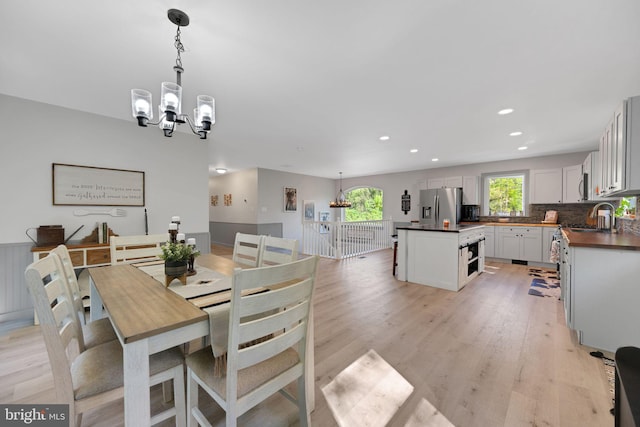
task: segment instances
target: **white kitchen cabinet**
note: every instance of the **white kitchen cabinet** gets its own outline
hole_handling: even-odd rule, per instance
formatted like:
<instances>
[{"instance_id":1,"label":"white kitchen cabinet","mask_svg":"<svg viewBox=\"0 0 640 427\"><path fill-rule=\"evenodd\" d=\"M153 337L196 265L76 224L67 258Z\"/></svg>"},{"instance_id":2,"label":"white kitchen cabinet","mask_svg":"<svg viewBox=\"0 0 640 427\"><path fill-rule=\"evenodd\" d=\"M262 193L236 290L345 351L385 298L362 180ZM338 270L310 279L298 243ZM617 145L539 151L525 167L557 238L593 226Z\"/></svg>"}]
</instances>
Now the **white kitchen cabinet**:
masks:
<instances>
[{"instance_id":1,"label":"white kitchen cabinet","mask_svg":"<svg viewBox=\"0 0 640 427\"><path fill-rule=\"evenodd\" d=\"M479 205L479 176L462 176L463 200L463 204L468 205Z\"/></svg>"},{"instance_id":2,"label":"white kitchen cabinet","mask_svg":"<svg viewBox=\"0 0 640 427\"><path fill-rule=\"evenodd\" d=\"M495 257L495 226L485 226L485 242L484 249L485 257Z\"/></svg>"},{"instance_id":3,"label":"white kitchen cabinet","mask_svg":"<svg viewBox=\"0 0 640 427\"><path fill-rule=\"evenodd\" d=\"M541 249L542 241L542 234L541 227L512 226L514 227L501 226L496 228L495 239L496 239L495 252L495 256L498 258L527 261L538 262L542 262L542 253Z\"/></svg>"},{"instance_id":4,"label":"white kitchen cabinet","mask_svg":"<svg viewBox=\"0 0 640 427\"><path fill-rule=\"evenodd\" d=\"M640 277L640 251L581 247L569 247L567 252L566 277L561 280L567 281L565 304L568 304L568 326L577 330L581 344L612 352L623 346L640 346L640 311L637 306L640 299L640 287L632 277Z\"/></svg>"},{"instance_id":5,"label":"white kitchen cabinet","mask_svg":"<svg viewBox=\"0 0 640 427\"><path fill-rule=\"evenodd\" d=\"M427 189L435 189L442 188L445 186L445 182L444 178L431 178L427 180Z\"/></svg>"},{"instance_id":6,"label":"white kitchen cabinet","mask_svg":"<svg viewBox=\"0 0 640 427\"><path fill-rule=\"evenodd\" d=\"M600 172L601 176L598 194L603 197L612 197L631 196L640 194L640 147L640 96L626 99L616 110L612 119L607 126L600 140Z\"/></svg>"},{"instance_id":7,"label":"white kitchen cabinet","mask_svg":"<svg viewBox=\"0 0 640 427\"><path fill-rule=\"evenodd\" d=\"M580 203L583 201L582 188L582 164L578 165L572 166L562 168L562 203Z\"/></svg>"},{"instance_id":8,"label":"white kitchen cabinet","mask_svg":"<svg viewBox=\"0 0 640 427\"><path fill-rule=\"evenodd\" d=\"M534 204L543 204L562 203L562 195L563 191L562 182L562 178L563 172L561 168L557 168L553 169L546 169L530 170L530 196L529 203Z\"/></svg>"},{"instance_id":9,"label":"white kitchen cabinet","mask_svg":"<svg viewBox=\"0 0 640 427\"><path fill-rule=\"evenodd\" d=\"M446 187L448 188L452 187L456 187L463 188L463 176L455 176L453 177L435 178L431 178L427 180L427 189L434 189Z\"/></svg>"}]
</instances>

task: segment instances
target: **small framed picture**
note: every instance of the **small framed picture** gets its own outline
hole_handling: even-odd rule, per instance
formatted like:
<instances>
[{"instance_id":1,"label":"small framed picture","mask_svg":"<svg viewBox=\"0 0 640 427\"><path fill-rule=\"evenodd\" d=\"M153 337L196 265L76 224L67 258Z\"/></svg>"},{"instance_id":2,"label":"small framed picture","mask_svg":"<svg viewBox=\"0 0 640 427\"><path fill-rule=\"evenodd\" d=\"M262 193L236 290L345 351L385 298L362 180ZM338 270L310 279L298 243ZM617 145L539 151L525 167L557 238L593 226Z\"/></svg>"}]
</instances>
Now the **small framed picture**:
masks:
<instances>
[{"instance_id":1,"label":"small framed picture","mask_svg":"<svg viewBox=\"0 0 640 427\"><path fill-rule=\"evenodd\" d=\"M297 189L293 187L284 187L284 212L297 212Z\"/></svg>"},{"instance_id":2,"label":"small framed picture","mask_svg":"<svg viewBox=\"0 0 640 427\"><path fill-rule=\"evenodd\" d=\"M315 202L312 200L305 200L303 203L304 221L313 221L315 217Z\"/></svg>"},{"instance_id":3,"label":"small framed picture","mask_svg":"<svg viewBox=\"0 0 640 427\"><path fill-rule=\"evenodd\" d=\"M329 222L330 220L330 213L325 211L321 211L320 213L319 211L319 220L321 223L319 227L319 232L322 234L327 234L329 231L329 225L323 222Z\"/></svg>"}]
</instances>

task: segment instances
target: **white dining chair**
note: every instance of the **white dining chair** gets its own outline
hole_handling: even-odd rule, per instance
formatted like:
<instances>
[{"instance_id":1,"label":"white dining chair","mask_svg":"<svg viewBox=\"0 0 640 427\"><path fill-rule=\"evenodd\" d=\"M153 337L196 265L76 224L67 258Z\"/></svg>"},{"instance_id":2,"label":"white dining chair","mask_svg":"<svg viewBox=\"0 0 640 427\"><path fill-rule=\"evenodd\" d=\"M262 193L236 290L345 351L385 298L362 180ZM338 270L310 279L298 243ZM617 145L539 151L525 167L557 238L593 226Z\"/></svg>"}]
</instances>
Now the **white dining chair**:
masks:
<instances>
[{"instance_id":1,"label":"white dining chair","mask_svg":"<svg viewBox=\"0 0 640 427\"><path fill-rule=\"evenodd\" d=\"M262 252L260 256L260 262L259 266L276 265L292 262L298 259L298 240L269 236L264 236L264 241L262 247Z\"/></svg>"},{"instance_id":2,"label":"white dining chair","mask_svg":"<svg viewBox=\"0 0 640 427\"><path fill-rule=\"evenodd\" d=\"M105 318L86 323L85 311L80 289L70 255L65 245L60 245L51 251L54 254L59 258L66 280L72 299L72 303L78 319L80 331L83 335L84 344L87 349L103 343L117 339L117 336L109 319Z\"/></svg>"},{"instance_id":3,"label":"white dining chair","mask_svg":"<svg viewBox=\"0 0 640 427\"><path fill-rule=\"evenodd\" d=\"M159 259L162 252L160 246L167 242L167 234L155 234L151 235L110 236L110 247L111 265L117 264Z\"/></svg>"},{"instance_id":4,"label":"white dining chair","mask_svg":"<svg viewBox=\"0 0 640 427\"><path fill-rule=\"evenodd\" d=\"M239 416L278 391L297 404L301 426L308 426L310 422L306 398L305 367L309 314L319 256L313 256L292 263L251 269L236 268L233 275L228 332L226 375L216 376L214 372L214 354L209 346L187 356L187 399L188 425L212 426L198 406L198 396L200 387L215 400L226 412L226 427L236 426ZM284 390L284 386L297 381L297 399ZM271 289L267 291L247 294L247 290L262 287Z\"/></svg>"},{"instance_id":5,"label":"white dining chair","mask_svg":"<svg viewBox=\"0 0 640 427\"><path fill-rule=\"evenodd\" d=\"M260 235L247 234L243 233L236 233L234 244L232 259L236 264L252 268L258 267L260 263L260 255L262 251L264 236Z\"/></svg>"},{"instance_id":6,"label":"white dining chair","mask_svg":"<svg viewBox=\"0 0 640 427\"><path fill-rule=\"evenodd\" d=\"M57 255L51 254L29 265L25 272L26 282L39 319L52 370L57 403L69 404L69 425L80 426L83 413L124 397L122 348L119 341L111 341L89 348L83 348L82 333L78 327L77 316L68 287L61 263ZM152 425L174 417L176 426L184 426L186 420L184 386L184 368L182 352L177 348L173 348L150 356L150 386L172 380L174 385L174 406L152 417Z\"/></svg>"}]
</instances>

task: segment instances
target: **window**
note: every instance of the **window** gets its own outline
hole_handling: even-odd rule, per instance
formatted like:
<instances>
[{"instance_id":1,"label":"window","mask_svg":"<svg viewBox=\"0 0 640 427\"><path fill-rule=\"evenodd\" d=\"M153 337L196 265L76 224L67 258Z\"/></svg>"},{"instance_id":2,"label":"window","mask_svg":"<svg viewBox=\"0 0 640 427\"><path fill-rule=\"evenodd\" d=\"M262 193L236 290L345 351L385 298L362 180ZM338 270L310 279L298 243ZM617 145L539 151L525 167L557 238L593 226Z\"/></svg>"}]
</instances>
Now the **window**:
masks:
<instances>
[{"instance_id":1,"label":"window","mask_svg":"<svg viewBox=\"0 0 640 427\"><path fill-rule=\"evenodd\" d=\"M495 216L526 215L526 184L527 172L509 172L505 173L483 174L483 215Z\"/></svg>"},{"instance_id":2,"label":"window","mask_svg":"<svg viewBox=\"0 0 640 427\"><path fill-rule=\"evenodd\" d=\"M367 188L358 188L350 190L345 193L346 199L351 202L352 206L349 208L345 208L345 221L383 220L383 193L381 189L370 187Z\"/></svg>"}]
</instances>

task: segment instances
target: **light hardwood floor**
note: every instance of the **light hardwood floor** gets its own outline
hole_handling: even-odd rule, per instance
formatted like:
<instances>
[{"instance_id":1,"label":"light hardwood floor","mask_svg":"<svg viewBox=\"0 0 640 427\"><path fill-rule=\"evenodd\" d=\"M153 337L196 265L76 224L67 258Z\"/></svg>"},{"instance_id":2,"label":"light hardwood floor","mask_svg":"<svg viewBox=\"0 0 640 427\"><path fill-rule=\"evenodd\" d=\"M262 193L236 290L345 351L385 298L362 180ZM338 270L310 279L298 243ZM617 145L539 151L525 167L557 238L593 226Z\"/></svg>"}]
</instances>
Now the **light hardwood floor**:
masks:
<instances>
[{"instance_id":1,"label":"light hardwood floor","mask_svg":"<svg viewBox=\"0 0 640 427\"><path fill-rule=\"evenodd\" d=\"M550 298L533 297L527 294L531 279L526 266L492 263L492 274L484 273L458 293L397 281L391 275L391 250L384 250L358 258L339 261L321 259L315 295L315 348L316 408L311 418L315 427L336 425L321 389L339 373L371 348L413 385L414 391L390 422L390 426L404 426L424 399L436 408L455 426L612 426L611 395L602 362L589 355L590 348L580 346L575 336L565 325L561 302ZM47 354L38 327L32 326L13 331L0 338L0 403L52 403L54 394ZM242 417L240 425L263 427L297 425L296 407L277 394L264 404ZM122 406L121 402L85 415L84 425L109 426L122 425ZM201 405L207 406L212 420L223 426L222 413L210 400L202 400ZM161 405L161 389L152 389L152 405ZM214 253L230 257L231 248L214 246Z\"/></svg>"}]
</instances>

